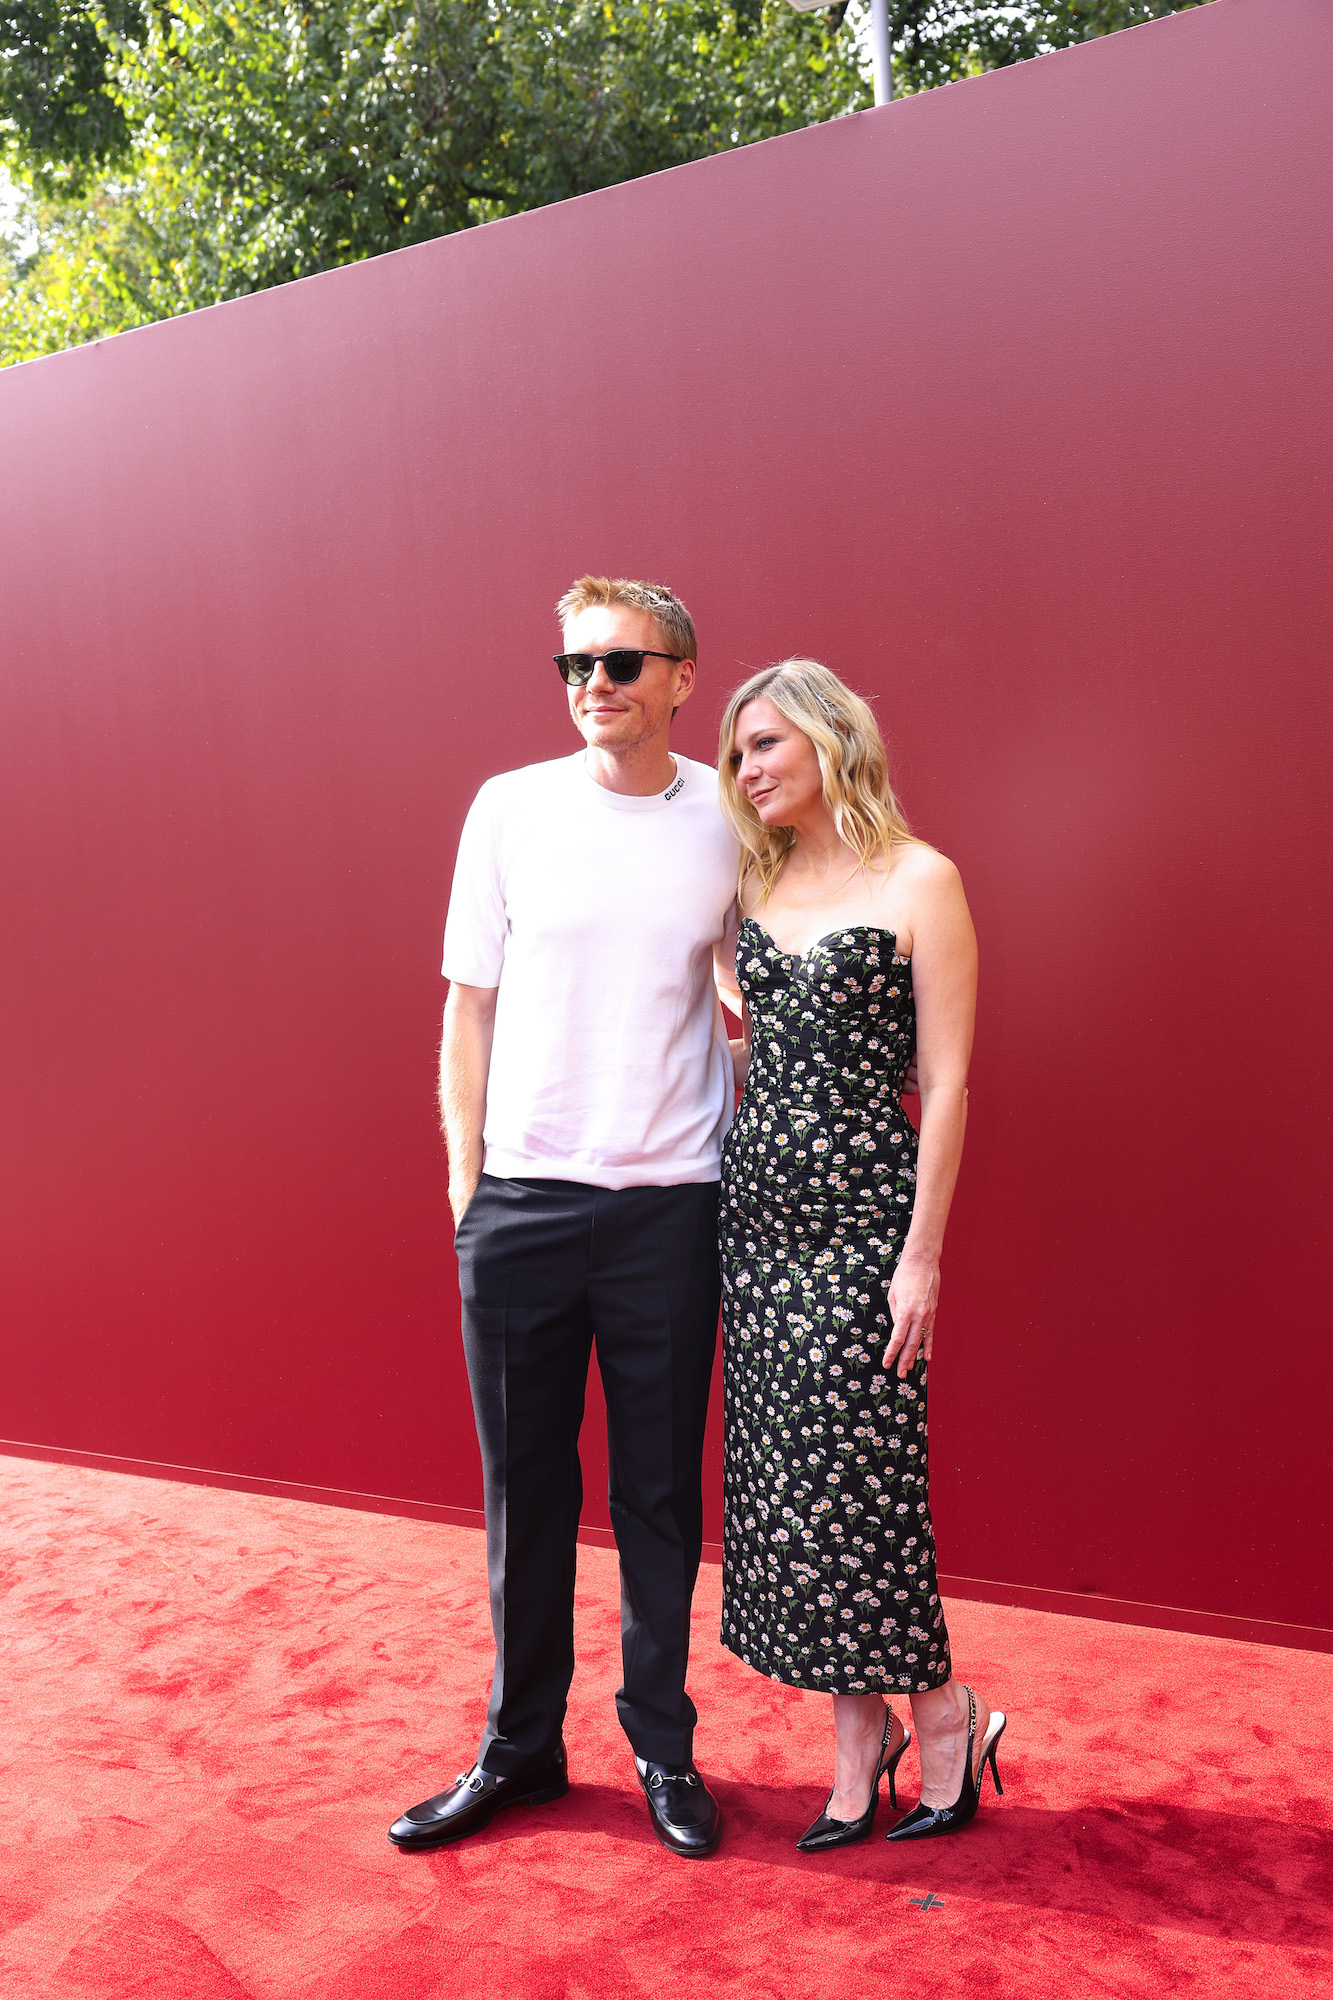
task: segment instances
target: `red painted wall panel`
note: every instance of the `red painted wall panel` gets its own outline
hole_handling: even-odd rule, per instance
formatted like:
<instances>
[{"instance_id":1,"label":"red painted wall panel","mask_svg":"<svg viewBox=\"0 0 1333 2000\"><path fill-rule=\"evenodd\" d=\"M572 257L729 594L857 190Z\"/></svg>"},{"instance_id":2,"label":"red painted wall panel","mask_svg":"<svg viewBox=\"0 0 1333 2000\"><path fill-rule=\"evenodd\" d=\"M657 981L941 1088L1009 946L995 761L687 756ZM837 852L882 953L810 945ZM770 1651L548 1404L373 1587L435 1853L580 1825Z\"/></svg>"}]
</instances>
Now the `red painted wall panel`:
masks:
<instances>
[{"instance_id":1,"label":"red painted wall panel","mask_svg":"<svg viewBox=\"0 0 1333 2000\"><path fill-rule=\"evenodd\" d=\"M550 656L554 596L585 566L669 577L702 629L704 689L681 719L680 747L707 756L725 691L754 664L809 649L877 697L909 811L964 870L982 938L983 984L968 1153L949 1246L934 1392L936 1518L948 1573L1333 1627L1326 1441L1332 1405L1321 1233L1328 1207L1328 607L1333 16L1321 0L1216 0L1212 6L1067 54L0 374L0 917L5 1105L0 1131L1 1435L31 1443L467 1507L479 1501L432 1096L442 918L461 815L485 774L573 746Z\"/></svg>"}]
</instances>

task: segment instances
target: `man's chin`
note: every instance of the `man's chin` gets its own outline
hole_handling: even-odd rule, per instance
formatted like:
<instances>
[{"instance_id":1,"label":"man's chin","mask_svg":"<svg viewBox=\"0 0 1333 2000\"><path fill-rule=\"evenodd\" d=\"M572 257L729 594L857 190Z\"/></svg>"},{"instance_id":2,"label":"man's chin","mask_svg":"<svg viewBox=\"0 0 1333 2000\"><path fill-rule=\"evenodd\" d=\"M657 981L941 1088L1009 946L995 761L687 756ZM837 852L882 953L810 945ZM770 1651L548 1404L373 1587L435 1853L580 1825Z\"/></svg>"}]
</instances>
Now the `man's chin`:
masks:
<instances>
[{"instance_id":1,"label":"man's chin","mask_svg":"<svg viewBox=\"0 0 1333 2000\"><path fill-rule=\"evenodd\" d=\"M588 747L611 751L634 747L638 739L636 732L631 728L616 725L582 724L581 731Z\"/></svg>"}]
</instances>

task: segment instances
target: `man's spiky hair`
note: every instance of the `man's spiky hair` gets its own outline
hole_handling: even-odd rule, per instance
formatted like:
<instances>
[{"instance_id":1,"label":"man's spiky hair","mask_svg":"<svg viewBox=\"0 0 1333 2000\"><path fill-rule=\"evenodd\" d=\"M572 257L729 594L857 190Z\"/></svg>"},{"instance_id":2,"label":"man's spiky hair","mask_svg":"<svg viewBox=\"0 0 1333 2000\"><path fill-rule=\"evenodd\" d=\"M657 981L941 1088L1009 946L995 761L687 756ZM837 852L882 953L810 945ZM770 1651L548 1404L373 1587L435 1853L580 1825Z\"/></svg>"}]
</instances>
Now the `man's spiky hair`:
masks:
<instances>
[{"instance_id":1,"label":"man's spiky hair","mask_svg":"<svg viewBox=\"0 0 1333 2000\"><path fill-rule=\"evenodd\" d=\"M622 605L648 613L653 617L665 642L665 649L681 658L697 659L697 641L694 622L683 602L666 586L633 579L586 575L577 580L563 595L556 606L556 615L562 625L589 608Z\"/></svg>"}]
</instances>

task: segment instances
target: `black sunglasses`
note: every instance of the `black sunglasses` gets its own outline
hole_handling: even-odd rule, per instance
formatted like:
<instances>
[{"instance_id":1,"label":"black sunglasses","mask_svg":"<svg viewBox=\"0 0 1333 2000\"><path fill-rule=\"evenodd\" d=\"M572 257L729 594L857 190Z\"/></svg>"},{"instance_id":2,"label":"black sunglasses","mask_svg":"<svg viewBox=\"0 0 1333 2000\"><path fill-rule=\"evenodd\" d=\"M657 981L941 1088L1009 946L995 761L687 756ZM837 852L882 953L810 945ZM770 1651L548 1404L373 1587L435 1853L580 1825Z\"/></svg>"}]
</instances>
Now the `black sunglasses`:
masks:
<instances>
[{"instance_id":1,"label":"black sunglasses","mask_svg":"<svg viewBox=\"0 0 1333 2000\"><path fill-rule=\"evenodd\" d=\"M615 684L622 685L636 681L640 675L645 657L658 657L678 661L683 657L645 649L613 649L603 655L576 653L552 656L566 684L581 687L589 682L599 660L604 664L608 678Z\"/></svg>"}]
</instances>

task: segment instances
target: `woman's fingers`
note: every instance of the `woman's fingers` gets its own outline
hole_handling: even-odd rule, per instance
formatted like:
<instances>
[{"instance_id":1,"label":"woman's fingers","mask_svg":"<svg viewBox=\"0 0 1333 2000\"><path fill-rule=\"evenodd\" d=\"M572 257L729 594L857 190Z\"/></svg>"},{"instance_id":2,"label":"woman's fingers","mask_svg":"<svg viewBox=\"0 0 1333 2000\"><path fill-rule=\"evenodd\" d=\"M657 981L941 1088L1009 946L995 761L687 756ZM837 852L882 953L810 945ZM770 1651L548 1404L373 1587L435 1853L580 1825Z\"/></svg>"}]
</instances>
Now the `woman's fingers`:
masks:
<instances>
[{"instance_id":1,"label":"woman's fingers","mask_svg":"<svg viewBox=\"0 0 1333 2000\"><path fill-rule=\"evenodd\" d=\"M898 1358L898 1375L900 1380L905 1379L915 1364L925 1332L918 1322L914 1322L909 1330Z\"/></svg>"},{"instance_id":2,"label":"woman's fingers","mask_svg":"<svg viewBox=\"0 0 1333 2000\"><path fill-rule=\"evenodd\" d=\"M933 1321L926 1323L926 1306L903 1309L895 1319L893 1333L885 1348L884 1366L886 1372L891 1372L896 1358L898 1379L905 1379L923 1348L926 1359L930 1359L933 1342Z\"/></svg>"}]
</instances>

